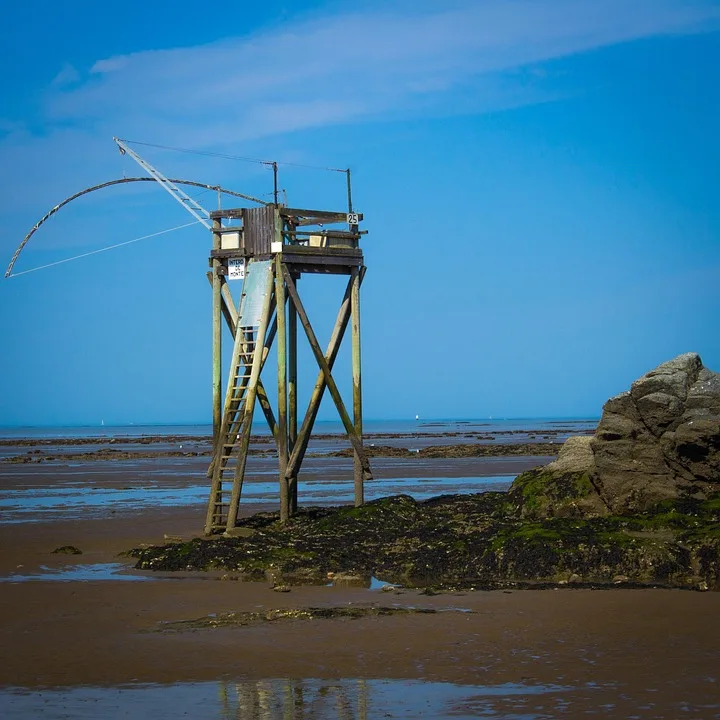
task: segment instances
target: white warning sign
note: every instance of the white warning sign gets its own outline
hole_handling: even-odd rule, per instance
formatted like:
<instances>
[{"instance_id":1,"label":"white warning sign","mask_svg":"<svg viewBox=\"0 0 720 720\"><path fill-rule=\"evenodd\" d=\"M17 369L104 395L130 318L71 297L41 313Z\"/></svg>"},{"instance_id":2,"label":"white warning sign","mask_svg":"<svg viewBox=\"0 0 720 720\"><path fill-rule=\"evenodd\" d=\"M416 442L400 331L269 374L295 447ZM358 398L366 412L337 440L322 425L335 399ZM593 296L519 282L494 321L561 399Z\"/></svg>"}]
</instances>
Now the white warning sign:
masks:
<instances>
[{"instance_id":1,"label":"white warning sign","mask_svg":"<svg viewBox=\"0 0 720 720\"><path fill-rule=\"evenodd\" d=\"M245 277L245 258L232 258L228 260L228 279L233 280L243 280Z\"/></svg>"}]
</instances>

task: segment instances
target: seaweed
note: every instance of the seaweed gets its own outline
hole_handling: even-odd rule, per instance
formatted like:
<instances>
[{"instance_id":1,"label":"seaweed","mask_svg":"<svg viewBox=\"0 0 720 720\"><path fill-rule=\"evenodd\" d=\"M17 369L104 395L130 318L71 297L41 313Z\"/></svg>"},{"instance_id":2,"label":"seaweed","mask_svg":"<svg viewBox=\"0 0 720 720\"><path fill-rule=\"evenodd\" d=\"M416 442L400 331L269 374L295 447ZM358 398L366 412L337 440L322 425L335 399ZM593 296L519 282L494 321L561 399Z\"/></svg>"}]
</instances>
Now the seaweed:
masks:
<instances>
[{"instance_id":1,"label":"seaweed","mask_svg":"<svg viewBox=\"0 0 720 720\"><path fill-rule=\"evenodd\" d=\"M304 508L287 523L281 523L278 513L260 513L241 520L240 526L254 531L246 536L198 539L130 550L140 569L172 571L220 569L235 572L242 578L288 584L324 583L330 572L381 577L386 581L410 587L430 587L441 590L475 587L503 587L510 583L530 581L561 583L574 576L577 582L614 584L619 576L634 584L662 584L679 587L720 587L720 494L706 500L688 499L664 501L642 514L589 517L559 516L532 519L519 516L511 496L500 492L471 495L441 496L420 503L405 494L383 498L358 507ZM581 479L574 486L579 494L586 489ZM522 493L533 487L533 479L519 488Z\"/></svg>"}]
</instances>

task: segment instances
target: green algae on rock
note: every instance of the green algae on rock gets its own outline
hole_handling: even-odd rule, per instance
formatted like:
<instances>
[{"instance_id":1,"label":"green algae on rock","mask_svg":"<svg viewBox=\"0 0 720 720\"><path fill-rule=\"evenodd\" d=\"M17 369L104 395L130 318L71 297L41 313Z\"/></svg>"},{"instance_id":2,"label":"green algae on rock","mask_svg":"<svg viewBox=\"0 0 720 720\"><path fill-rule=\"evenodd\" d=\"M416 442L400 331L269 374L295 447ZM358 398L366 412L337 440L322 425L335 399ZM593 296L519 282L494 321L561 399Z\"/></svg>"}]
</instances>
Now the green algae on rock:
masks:
<instances>
[{"instance_id":1,"label":"green algae on rock","mask_svg":"<svg viewBox=\"0 0 720 720\"><path fill-rule=\"evenodd\" d=\"M630 514L647 511L663 501L687 498L706 499L720 491L720 375L705 368L696 353L686 353L660 365L633 382L629 390L607 400L595 434L591 437L572 437L564 444L555 462L520 475L510 488L510 496L524 518L534 519L554 517L587 517L612 514Z\"/></svg>"},{"instance_id":2,"label":"green algae on rock","mask_svg":"<svg viewBox=\"0 0 720 720\"><path fill-rule=\"evenodd\" d=\"M388 497L357 507L305 508L284 525L276 513L260 513L241 520L240 525L255 530L249 537L199 539L133 550L130 555L138 558L137 568L168 571L225 569L247 580L265 580L278 584L327 584L329 572L359 575L409 587L430 587L440 590L505 587L518 583L566 583L576 575L575 582L613 586L621 576L629 583L690 588L720 588L720 493L706 500L690 499L665 501L647 512L631 516L549 517L531 520L523 516L507 493L484 493L473 495L440 496L420 503L405 495Z\"/></svg>"},{"instance_id":3,"label":"green algae on rock","mask_svg":"<svg viewBox=\"0 0 720 720\"><path fill-rule=\"evenodd\" d=\"M593 458L590 437L579 436L569 438L562 447L557 460L547 465L523 473L516 478L509 491L509 499L523 518L534 519L554 517L573 517L582 518L607 514L608 508L599 494L592 479Z\"/></svg>"},{"instance_id":4,"label":"green algae on rock","mask_svg":"<svg viewBox=\"0 0 720 720\"><path fill-rule=\"evenodd\" d=\"M67 545L61 546L53 550L51 554L74 555L78 555L83 554L81 550L75 546L71 545Z\"/></svg>"},{"instance_id":5,"label":"green algae on rock","mask_svg":"<svg viewBox=\"0 0 720 720\"><path fill-rule=\"evenodd\" d=\"M507 493L443 496L420 502L403 495L384 498L358 507L305 508L283 525L277 514L260 513L239 522L238 537L197 540L132 551L140 568L158 570L227 570L249 580L268 580L277 584L326 583L329 572L364 577L406 586L440 589L489 588L532 583L582 583L609 586L620 583L720 590L720 375L704 368L698 355L689 352L659 366L633 383L629 391L607 401L595 436L569 438L553 463L518 476ZM427 458L460 452L456 446L423 449ZM471 446L462 453L484 454L489 446Z\"/></svg>"}]
</instances>

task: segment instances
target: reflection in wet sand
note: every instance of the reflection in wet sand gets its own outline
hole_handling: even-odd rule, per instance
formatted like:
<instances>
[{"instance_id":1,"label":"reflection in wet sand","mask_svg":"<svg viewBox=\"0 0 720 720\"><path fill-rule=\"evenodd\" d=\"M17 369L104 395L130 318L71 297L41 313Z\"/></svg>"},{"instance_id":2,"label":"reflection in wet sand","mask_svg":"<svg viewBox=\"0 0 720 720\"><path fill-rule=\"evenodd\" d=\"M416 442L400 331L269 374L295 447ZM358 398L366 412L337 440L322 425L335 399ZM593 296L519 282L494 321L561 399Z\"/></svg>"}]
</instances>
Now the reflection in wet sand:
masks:
<instances>
[{"instance_id":1,"label":"reflection in wet sand","mask_svg":"<svg viewBox=\"0 0 720 720\"><path fill-rule=\"evenodd\" d=\"M260 720L304 720L308 718L335 718L339 720L368 720L368 682L365 680L323 681L284 680L266 680L253 683L221 683L219 689L221 705L220 717L224 720L239 718L256 718Z\"/></svg>"},{"instance_id":2,"label":"reflection in wet sand","mask_svg":"<svg viewBox=\"0 0 720 720\"><path fill-rule=\"evenodd\" d=\"M720 718L720 705L711 692L690 702L675 692L661 692L654 688L630 690L618 683L605 687L591 681L578 686L507 683L486 686L390 679L266 679L254 682L189 683L168 685L136 685L113 687L79 687L30 690L19 688L0 689L0 708L3 718L64 718L112 720L129 717L159 720L181 716L218 720L373 720L377 718L451 718L458 720L482 717L491 720L546 720L550 718L632 717L636 720L687 717Z\"/></svg>"},{"instance_id":3,"label":"reflection in wet sand","mask_svg":"<svg viewBox=\"0 0 720 720\"><path fill-rule=\"evenodd\" d=\"M473 686L411 680L364 679L317 680L313 679L268 679L254 682L191 683L168 685L141 685L101 688L89 687L45 689L30 692L19 687L0 691L0 707L4 718L102 718L109 720L124 717L161 719L182 716L223 720L367 720L384 717L403 718L511 718L531 720L548 717L546 713L533 711L533 698L543 697L542 708L561 710L568 707L566 695L571 688L556 686L528 685L508 683L494 686Z\"/></svg>"}]
</instances>

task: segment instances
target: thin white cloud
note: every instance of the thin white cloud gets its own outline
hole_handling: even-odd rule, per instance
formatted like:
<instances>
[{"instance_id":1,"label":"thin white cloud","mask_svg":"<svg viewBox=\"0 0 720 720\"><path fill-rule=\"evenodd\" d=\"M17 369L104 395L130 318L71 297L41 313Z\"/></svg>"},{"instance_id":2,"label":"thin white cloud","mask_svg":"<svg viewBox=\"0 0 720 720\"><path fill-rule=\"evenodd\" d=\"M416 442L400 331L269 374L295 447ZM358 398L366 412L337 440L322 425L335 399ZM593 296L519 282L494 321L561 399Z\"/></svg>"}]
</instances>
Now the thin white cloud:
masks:
<instances>
[{"instance_id":1,"label":"thin white cloud","mask_svg":"<svg viewBox=\"0 0 720 720\"><path fill-rule=\"evenodd\" d=\"M69 63L65 63L60 71L52 81L51 85L58 87L62 87L74 84L81 79L80 73Z\"/></svg>"},{"instance_id":2,"label":"thin white cloud","mask_svg":"<svg viewBox=\"0 0 720 720\"><path fill-rule=\"evenodd\" d=\"M224 39L208 45L149 51L97 60L91 68L78 76L76 68L62 67L54 83L45 90L41 114L23 131L10 119L0 125L10 130L0 141L0 181L6 189L6 207L21 207L30 196L26 185L32 184L32 195L56 199L58 185L46 169L70 160L77 184L106 179L109 138L116 135L174 145L220 147L301 130L377 118L413 116L437 112L450 113L485 112L550 99L543 63L605 46L662 34L703 31L720 27L720 5L714 0L460 0L439 10L406 5L402 11L384 10L321 15L310 19L291 20L251 35ZM12 169L23 166L28 183L19 182ZM518 69L531 68L519 81ZM64 187L75 186L64 174Z\"/></svg>"},{"instance_id":3,"label":"thin white cloud","mask_svg":"<svg viewBox=\"0 0 720 720\"><path fill-rule=\"evenodd\" d=\"M253 36L229 39L208 45L139 53L97 61L83 83L72 89L53 89L48 93L46 107L49 121L111 123L120 132L129 126L134 132L183 135L200 124L206 129L234 125L234 138L210 132L215 142L250 138L301 128L348 121L426 102L428 94L445 103L454 89L474 79L616 43L663 33L691 31L720 21L720 6L706 0L486 0L450 10L415 14L384 12L347 14L293 23ZM483 110L493 99L484 98Z\"/></svg>"}]
</instances>

